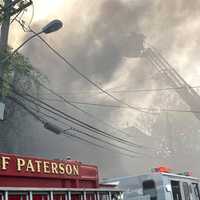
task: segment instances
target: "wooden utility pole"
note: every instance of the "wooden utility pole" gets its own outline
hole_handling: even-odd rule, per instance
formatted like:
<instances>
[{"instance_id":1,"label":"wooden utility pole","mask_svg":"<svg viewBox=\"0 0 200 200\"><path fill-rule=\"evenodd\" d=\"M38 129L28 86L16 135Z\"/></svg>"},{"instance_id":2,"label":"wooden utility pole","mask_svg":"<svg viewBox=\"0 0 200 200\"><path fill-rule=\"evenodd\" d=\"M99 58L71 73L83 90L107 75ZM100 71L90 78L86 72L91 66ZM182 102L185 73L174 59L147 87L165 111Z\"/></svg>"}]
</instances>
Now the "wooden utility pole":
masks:
<instances>
[{"instance_id":1,"label":"wooden utility pole","mask_svg":"<svg viewBox=\"0 0 200 200\"><path fill-rule=\"evenodd\" d=\"M3 17L2 25L1 30L0 45L1 52L2 51L6 51L7 49L8 36L10 23L10 13L12 6L12 0L4 0L5 4L4 7L5 11Z\"/></svg>"},{"instance_id":2,"label":"wooden utility pole","mask_svg":"<svg viewBox=\"0 0 200 200\"><path fill-rule=\"evenodd\" d=\"M2 100L2 95L3 97L2 91L3 87L2 80L4 72L4 67L6 63L1 63L2 59L6 56L4 55L7 51L8 45L8 37L9 33L10 21L11 16L12 16L19 13L23 10L30 6L33 3L32 0L4 0L4 6L1 6L0 11L0 12L4 13L2 15L2 22L0 40L0 53L1 51L0 58L0 79L1 77L0 84L0 100Z\"/></svg>"},{"instance_id":3,"label":"wooden utility pole","mask_svg":"<svg viewBox=\"0 0 200 200\"><path fill-rule=\"evenodd\" d=\"M9 33L10 21L11 16L17 15L19 13L23 10L28 7L33 3L32 0L2 0L4 1L4 5L0 5L1 22L0 39L0 120L3 120L4 116L5 105L3 91L3 84L4 76L5 66L7 63L7 61L4 61L8 51L8 37Z\"/></svg>"},{"instance_id":4,"label":"wooden utility pole","mask_svg":"<svg viewBox=\"0 0 200 200\"><path fill-rule=\"evenodd\" d=\"M2 100L3 94L2 95L3 89L3 80L2 82L4 71L4 67L5 63L1 63L1 61L3 58L4 53L6 53L8 45L8 38L10 22L10 14L12 7L12 0L4 0L4 12L2 18L3 19L2 22L1 30L0 41L0 53L1 51L0 58L0 91L0 101Z\"/></svg>"},{"instance_id":5,"label":"wooden utility pole","mask_svg":"<svg viewBox=\"0 0 200 200\"><path fill-rule=\"evenodd\" d=\"M0 40L0 81L0 102L2 101L3 97L3 81L2 81L4 72L5 64L7 63L2 63L2 61L5 57L5 55L8 49L8 37L9 33L10 21L11 16L12 16L19 13L23 10L30 6L33 3L32 0L4 0L4 6L2 6L0 7L0 11L2 14L2 22Z\"/></svg>"}]
</instances>

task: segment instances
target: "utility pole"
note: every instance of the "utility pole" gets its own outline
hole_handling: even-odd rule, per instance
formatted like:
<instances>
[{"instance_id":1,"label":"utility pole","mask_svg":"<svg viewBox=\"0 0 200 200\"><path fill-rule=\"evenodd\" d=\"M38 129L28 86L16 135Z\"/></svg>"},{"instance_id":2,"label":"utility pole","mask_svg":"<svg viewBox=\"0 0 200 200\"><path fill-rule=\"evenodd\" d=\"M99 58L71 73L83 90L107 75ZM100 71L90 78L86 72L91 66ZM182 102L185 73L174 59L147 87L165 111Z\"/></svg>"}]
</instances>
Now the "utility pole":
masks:
<instances>
[{"instance_id":1,"label":"utility pole","mask_svg":"<svg viewBox=\"0 0 200 200\"><path fill-rule=\"evenodd\" d=\"M6 63L1 63L1 61L3 58L4 53L6 53L8 44L8 38L10 22L10 14L12 6L12 0L4 0L4 10L2 18L3 19L2 22L1 30L0 41L0 49L1 53L0 58L0 79L1 77L0 84L0 101L4 100L3 99L3 80L2 82L4 71L4 64Z\"/></svg>"},{"instance_id":2,"label":"utility pole","mask_svg":"<svg viewBox=\"0 0 200 200\"><path fill-rule=\"evenodd\" d=\"M32 4L32 0L4 0L4 6L1 6L0 10L0 14L2 14L2 22L0 40L0 49L1 53L0 58L0 78L3 78L4 69L5 63L3 63L1 62L4 56L5 56L4 53L6 53L8 45L8 38L10 23L10 17L21 12L23 10L30 6ZM2 100L2 88L3 90L2 80L0 80L0 100Z\"/></svg>"},{"instance_id":3,"label":"utility pole","mask_svg":"<svg viewBox=\"0 0 200 200\"><path fill-rule=\"evenodd\" d=\"M19 13L26 8L32 4L32 0L4 0L4 5L2 6L0 6L0 12L2 20L2 23L0 33L1 31L0 40L0 119L3 120L5 106L4 102L3 93L3 83L4 73L6 62L2 62L5 57L8 50L8 38L9 34L10 20L11 16L12 16Z\"/></svg>"},{"instance_id":4,"label":"utility pole","mask_svg":"<svg viewBox=\"0 0 200 200\"><path fill-rule=\"evenodd\" d=\"M12 0L4 0L4 12L2 18L1 34L0 37L0 72L0 119L2 120L4 119L4 115L5 105L3 102L3 82L4 66L5 63L1 63L1 61L3 58L7 50L8 42L8 38L10 23L10 12Z\"/></svg>"},{"instance_id":5,"label":"utility pole","mask_svg":"<svg viewBox=\"0 0 200 200\"><path fill-rule=\"evenodd\" d=\"M4 8L5 12L4 10L2 25L1 30L0 45L0 49L3 51L6 51L7 49L8 36L10 23L10 13L12 4L12 0L4 0L5 4L4 3Z\"/></svg>"}]
</instances>

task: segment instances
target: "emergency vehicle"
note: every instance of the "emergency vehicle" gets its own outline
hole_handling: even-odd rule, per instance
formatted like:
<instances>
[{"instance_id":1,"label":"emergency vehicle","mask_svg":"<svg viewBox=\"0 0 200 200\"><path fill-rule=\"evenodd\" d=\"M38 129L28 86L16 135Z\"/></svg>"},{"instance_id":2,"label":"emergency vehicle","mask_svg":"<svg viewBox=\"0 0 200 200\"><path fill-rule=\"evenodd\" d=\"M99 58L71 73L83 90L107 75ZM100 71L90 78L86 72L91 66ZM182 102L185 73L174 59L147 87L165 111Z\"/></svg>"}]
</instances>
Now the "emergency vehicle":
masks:
<instances>
[{"instance_id":1,"label":"emergency vehicle","mask_svg":"<svg viewBox=\"0 0 200 200\"><path fill-rule=\"evenodd\" d=\"M115 188L112 186L104 185L99 183L99 178L97 166L84 164L79 161L73 160L49 160L40 158L26 157L17 155L7 154L0 154L0 200L119 200L122 196L122 190Z\"/></svg>"},{"instance_id":2,"label":"emergency vehicle","mask_svg":"<svg viewBox=\"0 0 200 200\"><path fill-rule=\"evenodd\" d=\"M158 167L153 170L154 172L147 174L138 176L122 177L104 180L105 183L110 184L116 184L119 188L124 189L124 200L200 200L200 179L191 176L191 174L187 172L178 174L172 173L170 169L165 167Z\"/></svg>"}]
</instances>

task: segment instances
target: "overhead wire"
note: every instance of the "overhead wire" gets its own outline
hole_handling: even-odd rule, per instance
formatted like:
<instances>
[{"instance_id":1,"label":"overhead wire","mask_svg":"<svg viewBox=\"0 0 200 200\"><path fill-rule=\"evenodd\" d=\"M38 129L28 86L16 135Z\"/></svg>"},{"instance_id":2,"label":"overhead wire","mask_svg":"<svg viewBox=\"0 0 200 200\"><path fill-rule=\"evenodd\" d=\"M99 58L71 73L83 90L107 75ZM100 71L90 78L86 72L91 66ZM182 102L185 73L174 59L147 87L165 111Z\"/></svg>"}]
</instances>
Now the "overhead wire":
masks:
<instances>
[{"instance_id":1,"label":"overhead wire","mask_svg":"<svg viewBox=\"0 0 200 200\"><path fill-rule=\"evenodd\" d=\"M68 117L69 117L76 121L81 122L81 124L85 124L83 125L86 126L94 131L99 134L100 133L107 137L112 138L119 141L123 143L125 143L129 145L133 146L133 145L138 147L142 147L142 145L139 145L130 141L124 139L120 137L118 137L106 132L87 124L84 121L84 123L83 122L72 117L68 115L67 116ZM55 110L60 113L61 113L61 111L57 109L54 108L48 104L30 95L31 94L25 94L30 97L36 101L41 103L46 106L50 107L50 108ZM63 111L62 114L64 114L66 116L66 115Z\"/></svg>"},{"instance_id":2,"label":"overhead wire","mask_svg":"<svg viewBox=\"0 0 200 200\"><path fill-rule=\"evenodd\" d=\"M95 87L94 83L95 84L97 85L95 86L104 93L111 97L117 101L117 97L116 99L112 97L115 97L109 93L106 93L106 90L105 90L99 86L99 89L97 86L98 86L95 82L92 81L92 82ZM134 109L136 108L132 106L130 106L130 105L125 103L118 99L118 102L122 104L122 103L129 107L129 108ZM87 80L86 78L87 78L85 75L80 72L79 76L80 75L83 75L81 76ZM143 111L140 110L140 112L145 112L146 114L146 111L142 110ZM77 68L70 63L72 66L70 67L75 67L75 69ZM88 81L91 81L89 78ZM58 54L57 56L59 56ZM142 108L138 108L140 109ZM69 66L69 63L68 64Z\"/></svg>"},{"instance_id":3,"label":"overhead wire","mask_svg":"<svg viewBox=\"0 0 200 200\"><path fill-rule=\"evenodd\" d=\"M126 132L119 129L109 124L98 118L92 114L88 112L85 111L79 107L73 104L68 100L62 96L58 94L54 91L43 84L41 82L40 85L48 91L57 96L61 99L66 103L78 110L82 112L93 119L94 120L95 118L98 122L99 121L107 126L108 126L115 130L119 132L127 135L127 133ZM133 143L130 145L136 145L135 143L133 144ZM125 140L121 138L124 142ZM131 142L125 141L129 143Z\"/></svg>"},{"instance_id":4,"label":"overhead wire","mask_svg":"<svg viewBox=\"0 0 200 200\"><path fill-rule=\"evenodd\" d=\"M25 21L21 18L25 15L24 14L26 11L24 9L22 10L14 16L15 17L11 20L10 24L11 24L15 21L17 20L20 21L24 22ZM32 8L32 12L28 25L27 24L28 27L31 26L34 16L34 5L32 2L31 6Z\"/></svg>"},{"instance_id":5,"label":"overhead wire","mask_svg":"<svg viewBox=\"0 0 200 200\"><path fill-rule=\"evenodd\" d=\"M153 110L151 109L150 109L151 111Z\"/></svg>"},{"instance_id":6,"label":"overhead wire","mask_svg":"<svg viewBox=\"0 0 200 200\"><path fill-rule=\"evenodd\" d=\"M105 125L120 133L124 134L122 135L127 135L127 132L121 130L117 128L112 125L109 124L109 123L102 120L98 118L94 115L88 112L87 112L80 108L74 105L75 104L71 102L62 96L58 94L51 89L46 86L43 84L41 84L43 87L44 88L48 91L57 96L61 99L66 103L72 106L85 114L90 117L94 120L95 118L95 120L100 122ZM133 144L134 143L130 144L133 145ZM134 144L135 146L135 143Z\"/></svg>"},{"instance_id":7,"label":"overhead wire","mask_svg":"<svg viewBox=\"0 0 200 200\"><path fill-rule=\"evenodd\" d=\"M13 17L15 18L11 19L10 24L11 24L17 19L20 14L24 12L24 10L23 10L19 12Z\"/></svg>"},{"instance_id":8,"label":"overhead wire","mask_svg":"<svg viewBox=\"0 0 200 200\"><path fill-rule=\"evenodd\" d=\"M84 141L88 143L104 149L110 150L114 152L116 152L116 151L111 148L109 148L105 146L103 146L98 144L85 139L86 138L82 138L77 136L78 135L75 135L71 134L72 138L73 137L78 137L78 140L79 139ZM53 120L63 124L69 128L69 130L66 131L70 131L71 128L72 130L72 127L60 120L59 119L48 114L40 111L39 113L51 119L53 119ZM136 158L136 156L133 156L129 154L124 153L118 150L117 151L117 153L133 158ZM37 112L39 111L37 109L31 108L32 109ZM97 141L99 138L96 137ZM65 133L66 132L62 133L65 134ZM105 142L103 141L102 141L103 143ZM67 133L70 134L69 132ZM77 128L76 130L78 130Z\"/></svg>"},{"instance_id":9,"label":"overhead wire","mask_svg":"<svg viewBox=\"0 0 200 200\"><path fill-rule=\"evenodd\" d=\"M169 111L174 112L200 112L198 111L185 110L171 109L170 110L168 109L152 108L147 108L139 107L145 110L147 110L153 113L153 112L156 113L161 112L159 111L169 112L167 111L171 112ZM52 90L46 87L46 89L50 90L49 91L63 100L67 103L78 109L78 110L83 112L88 115L88 114L93 117L95 116L93 115L92 115L87 112L86 112L78 107L74 105L72 105L72 103L62 96L56 93ZM115 129L118 131L119 131L119 129ZM128 133L124 132L122 132L126 134ZM152 64L154 64L153 62Z\"/></svg>"},{"instance_id":10,"label":"overhead wire","mask_svg":"<svg viewBox=\"0 0 200 200\"><path fill-rule=\"evenodd\" d=\"M53 117L51 118L58 122L64 123L66 126L66 123L65 123L60 120L57 119L59 118ZM134 135L131 135L127 133L127 136L130 137L134 138ZM49 116L51 116L44 113L42 113L44 115ZM37 107L35 110L36 111L38 111ZM38 105L34 105L37 106L38 108ZM40 110L40 112L41 112L41 111ZM125 133L126 133L126 132L125 131ZM151 137L152 137L152 136L151 135Z\"/></svg>"},{"instance_id":11,"label":"overhead wire","mask_svg":"<svg viewBox=\"0 0 200 200\"><path fill-rule=\"evenodd\" d=\"M125 109L129 109L128 107L124 106L117 105L107 104L103 104L93 103L85 102L69 101L74 104L85 105L90 106L101 107L110 108ZM145 109L150 109L148 110L152 109L152 111L156 111L169 112L173 112L190 113L200 113L200 111L196 110L186 110L176 109L172 109L166 108L168 109L162 108L150 108L142 107ZM57 101L61 102L61 100L59 99L50 99L42 98L43 100L50 101Z\"/></svg>"},{"instance_id":12,"label":"overhead wire","mask_svg":"<svg viewBox=\"0 0 200 200\"><path fill-rule=\"evenodd\" d=\"M147 111L141 110L140 108L132 106L125 102L124 102L111 94L107 91L105 90L96 83L88 78L88 77L77 69L75 65L74 65L70 62L54 48L48 43L45 39L38 35L37 37L47 46L50 50L62 60L74 71L91 84L98 89L103 93L105 94L114 100L129 107L134 110L145 113L150 114L154 114ZM36 33L33 29L29 27L30 32L36 34ZM21 23L20 24L21 26Z\"/></svg>"},{"instance_id":13,"label":"overhead wire","mask_svg":"<svg viewBox=\"0 0 200 200\"><path fill-rule=\"evenodd\" d=\"M122 152L118 150L115 150L111 148L109 148L106 146L101 145L88 140L79 136L72 134L68 132L65 131L67 130L63 130L63 135L78 139L80 141L82 141L86 143L102 149L111 151L118 154L131 158L138 158L138 157ZM18 105L21 107L34 117L35 119L43 124L45 123L45 120L40 117L34 112L33 111L33 110L37 112L37 110L35 110L35 109L31 107L31 108L26 106L21 102L15 98L10 96L7 98L9 98L13 101ZM56 118L51 116L44 113L41 113L44 115L48 117L49 118L54 118L52 119L57 120ZM73 129L77 131L79 130L77 129ZM72 128L69 126L68 126L68 127Z\"/></svg>"},{"instance_id":14,"label":"overhead wire","mask_svg":"<svg viewBox=\"0 0 200 200\"><path fill-rule=\"evenodd\" d=\"M35 10L34 3L31 4L32 8L32 12L30 20L28 24L28 27L30 27L33 21L34 16L35 12Z\"/></svg>"},{"instance_id":15,"label":"overhead wire","mask_svg":"<svg viewBox=\"0 0 200 200\"><path fill-rule=\"evenodd\" d=\"M9 84L15 94L21 97L25 100L30 102L41 108L53 113L77 125L87 129L105 137L107 137L116 141L119 142L123 143L132 147L134 146L138 148L149 148L144 146L143 146L119 137L113 135L88 124L73 117L46 103L39 99L38 99L27 93L26 92L22 94L20 92L16 91L15 87L11 84ZM1 77L0 79L3 80ZM35 103L38 102L40 103ZM42 106L43 105L45 106Z\"/></svg>"},{"instance_id":16,"label":"overhead wire","mask_svg":"<svg viewBox=\"0 0 200 200\"><path fill-rule=\"evenodd\" d=\"M153 111L154 112L159 110L160 111L173 111L180 112L178 111L183 112L195 112L193 111L188 111L174 110L161 109L149 108L141 108L143 109L150 110L148 111ZM63 101L65 99L66 102L66 99L63 97L61 98L64 98ZM70 103L68 100L67 103ZM60 97L57 93L56 96L57 94L60 98L61 96ZM79 106L78 109L80 110ZM52 89L51 92L52 94ZM55 95L55 92L54 93ZM73 104L73 106L74 106L74 105ZM77 108L77 107L76 106L76 108ZM88 113L87 112L87 114L88 114Z\"/></svg>"},{"instance_id":17,"label":"overhead wire","mask_svg":"<svg viewBox=\"0 0 200 200\"><path fill-rule=\"evenodd\" d=\"M172 87L160 88L144 89L133 89L117 90L109 90L110 92L115 93L135 93L152 92L156 92L174 90L184 89L187 87L183 86L179 86L181 87ZM100 94L100 93L94 90L95 91L81 91L83 90L75 92L70 92L60 93L58 94L65 95L69 95L84 94L88 95L89 94ZM200 88L200 85L196 85L198 86L190 86L189 88L193 89L197 89Z\"/></svg>"},{"instance_id":18,"label":"overhead wire","mask_svg":"<svg viewBox=\"0 0 200 200\"><path fill-rule=\"evenodd\" d=\"M133 151L124 147L117 145L107 141L103 140L102 139L89 134L83 131L73 128L71 130L87 136L92 138L96 140L104 143L109 145L110 146L114 148L117 148L125 151L130 153L134 153L135 158L137 156L135 155L144 156L150 156L150 155L135 151Z\"/></svg>"},{"instance_id":19,"label":"overhead wire","mask_svg":"<svg viewBox=\"0 0 200 200\"><path fill-rule=\"evenodd\" d=\"M51 108L54 108L50 106L50 109L43 106L42 105L35 102L34 101L34 100L25 99L32 103L36 106L42 109L54 114L59 117L61 117L61 118L70 122L76 125L86 129L93 132L97 132L95 131L89 127L88 127L83 124L79 124L76 120L74 123L73 119L69 119L65 117L67 116L65 114L63 118L63 115L51 110ZM135 146L139 148L142 148L150 150L155 150L155 149L151 147L152 148L139 144L135 143L131 143L130 145L131 147ZM118 139L117 142L120 142ZM48 105L47 103L46 105ZM57 112L57 109L56 110Z\"/></svg>"},{"instance_id":20,"label":"overhead wire","mask_svg":"<svg viewBox=\"0 0 200 200\"><path fill-rule=\"evenodd\" d=\"M32 108L31 109L29 108L16 98L11 96L8 96L9 99L13 101L18 105L28 112L30 114L38 121L44 124L46 122L43 120L36 114L31 110Z\"/></svg>"},{"instance_id":21,"label":"overhead wire","mask_svg":"<svg viewBox=\"0 0 200 200\"><path fill-rule=\"evenodd\" d=\"M147 154L131 150L132 149L128 149L122 146L120 146L116 144L114 144L106 140L104 140L95 136L85 132L77 129L78 128L74 128L70 126L70 129L74 131L78 132L87 136L101 142L109 145L113 147L114 148L120 149L130 153L135 153L133 154L139 155L151 157L151 155L147 155ZM45 124L47 121L43 119L33 112L32 110L37 111L36 109L32 108L33 107L28 108L21 102L17 99L13 97L8 97L12 100L29 112L35 119L39 121L43 124ZM40 113L41 113L46 116L55 120L61 122L60 120L56 119L56 118L49 115L40 111Z\"/></svg>"},{"instance_id":22,"label":"overhead wire","mask_svg":"<svg viewBox=\"0 0 200 200\"><path fill-rule=\"evenodd\" d=\"M138 156L132 155L122 152L118 150L115 150L106 146L101 145L94 142L88 140L79 136L72 134L69 132L68 131L72 130L77 132L81 131L80 130L73 128L65 123L64 123L56 118L45 113L41 112L39 112L41 114L45 116L54 120L62 123L70 129L68 130L63 130L63 134L66 135L73 137L71 138L76 138L87 143L96 147L98 147L102 149L108 150L113 152L119 154L132 158L138 158ZM26 106L21 102L17 99L13 97L8 97L12 100L18 105L20 106L35 118L35 119L43 124L47 121L43 120L45 119L40 117L35 113L33 111L37 112L39 111L37 109L33 109L35 108L29 106L29 107ZM97 139L95 140L105 143L107 142L96 137L92 136L92 137L92 138ZM84 135L88 135L86 136L91 137L91 135L88 134L82 131L80 132ZM116 148L120 148L120 149L122 148L118 146L114 146Z\"/></svg>"},{"instance_id":23,"label":"overhead wire","mask_svg":"<svg viewBox=\"0 0 200 200\"><path fill-rule=\"evenodd\" d=\"M3 7L1 6L2 9L0 9L0 12L3 11L5 12L6 10L11 8L11 6L14 6L20 2L22 0L16 0L15 2L11 1L10 3ZM24 9L22 10L18 10L18 13L16 13L14 18L13 18L10 23L11 25L14 21L15 20L16 20L18 16L22 13L24 13ZM8 16L4 16L1 20L1 22L4 20L6 20ZM29 5L32 5L34 3L31 3L31 0Z\"/></svg>"},{"instance_id":24,"label":"overhead wire","mask_svg":"<svg viewBox=\"0 0 200 200\"><path fill-rule=\"evenodd\" d=\"M118 154L128 157L133 159L134 157L134 159L138 157L134 156L132 156L132 155L117 151L114 150L110 148L97 144L85 139L86 138L83 138L79 136L73 134L67 133L63 133L74 138L80 139L79 140L94 146L97 147L98 147L105 150L111 151Z\"/></svg>"},{"instance_id":25,"label":"overhead wire","mask_svg":"<svg viewBox=\"0 0 200 200\"><path fill-rule=\"evenodd\" d=\"M126 135L128 134L128 133L117 128L109 124L98 118L90 113L87 112L73 104L65 98L62 96L58 94L44 85L42 85L43 87L53 94L57 96L61 99L66 103L72 106L85 114L91 117L92 117L93 121L95 119L99 121L107 126L108 126L117 131ZM124 143L125 140L121 138L119 138L123 140ZM34 31L32 32L36 34ZM133 144L134 143L130 144L133 145ZM134 145L136 145L135 142ZM116 140L116 137L115 138Z\"/></svg>"},{"instance_id":26,"label":"overhead wire","mask_svg":"<svg viewBox=\"0 0 200 200\"><path fill-rule=\"evenodd\" d=\"M69 130L66 130L68 131L72 130L70 131L74 131L80 133L86 136L96 140L99 142L101 142L108 145L118 149L126 151L132 153L139 155L147 156L151 156L150 155L144 154L140 152L134 151L133 151L122 146L117 145L112 143L107 140L103 140L103 139L90 134L84 131L78 129L68 125L66 126L70 127ZM38 112L45 116L52 119L65 125L67 124L63 122L62 121L57 119L57 118L51 116L43 112ZM134 158L136 157L134 154Z\"/></svg>"}]
</instances>

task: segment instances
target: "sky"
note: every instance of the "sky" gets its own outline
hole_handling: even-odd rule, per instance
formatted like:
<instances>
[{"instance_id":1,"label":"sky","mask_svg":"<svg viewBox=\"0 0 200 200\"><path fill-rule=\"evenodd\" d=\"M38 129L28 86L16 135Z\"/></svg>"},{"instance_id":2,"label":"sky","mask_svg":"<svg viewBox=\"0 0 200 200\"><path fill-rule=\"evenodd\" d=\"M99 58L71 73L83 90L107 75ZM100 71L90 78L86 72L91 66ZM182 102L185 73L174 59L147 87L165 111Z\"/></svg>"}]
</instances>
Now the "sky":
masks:
<instances>
[{"instance_id":1,"label":"sky","mask_svg":"<svg viewBox=\"0 0 200 200\"><path fill-rule=\"evenodd\" d=\"M197 57L198 43L199 19L198 10L194 9L196 4L198 8L198 1L194 1L193 6L188 5L187 1L177 0L175 2L169 1L165 3L161 1L153 1L148 0L144 1L130 0L123 0L121 4L128 6L133 10L136 8L140 8L134 13L140 12L138 19L136 19L138 31L142 32L146 37L146 41L154 45L158 48L160 48L167 59L179 72L191 84L196 85L200 84L198 78L199 73ZM112 4L112 2L117 5L121 1L110 1L111 3L103 1L96 1L90 2L86 1L83 3L77 0L72 0L68 1L60 0L54 1L42 0L40 1L34 0L34 13L33 24L36 23L41 22L41 20L50 20L55 18L64 19L66 29L71 20L75 20L75 25L79 26L80 31L85 28L90 28L91 24L98 12L99 5L106 4ZM17 46L23 39L23 37L14 38L13 46ZM32 14L32 8L29 8L29 12L25 14L27 21ZM111 21L115 18L120 21L120 13L115 13ZM90 13L93 8L96 12ZM51 38L56 37L56 33L54 34ZM109 13L105 13L108 15L104 17L109 17Z\"/></svg>"},{"instance_id":2,"label":"sky","mask_svg":"<svg viewBox=\"0 0 200 200\"><path fill-rule=\"evenodd\" d=\"M199 0L194 0L192 4L185 0L171 0L167 1L155 0L97 0L93 1L87 0L72 0L68 1L62 0L34 0L34 17L31 26L38 30L51 20L56 18L63 21L64 27L57 32L43 36L47 41L61 53L82 72L103 88L109 91L160 88L164 88L169 87L169 83L163 80L160 75L150 63L143 57L135 57L133 53L137 51L137 43L134 42L139 40L140 36L144 36L145 40L145 48L152 46L156 48L186 81L192 86L200 85L199 74L200 76L198 53L200 49L199 40L200 25ZM120 105L111 99L101 94L92 86L78 75L59 59L38 40L36 38L20 51L25 55L29 57L34 67L39 70L48 77L50 87L72 101L77 101L104 104ZM167 129L163 132L168 132L168 126L166 120L162 121L161 119L166 118L165 113L158 116L143 113L130 109L122 109L100 108L82 105L81 108L112 125L116 128L130 130L129 134L143 135L152 136L160 136L157 130ZM177 109L188 109L188 106L183 103L180 97L179 98L174 91L159 93L133 93L127 92L111 94L133 106L146 107L152 107L158 109L166 108ZM43 91L41 95L49 101L53 105L58 107L67 112L96 126L110 131L111 129L105 126L97 120L91 119L61 102L54 101L55 97L47 94ZM149 160L145 158L141 161L135 163L131 161L127 163L126 159L122 157L118 158L114 156L113 163L120 163L120 169L125 174L126 170L131 173L130 169L127 170L127 164L135 167L137 172L145 171L145 166L141 164L149 161L153 165L161 161L165 163L164 159L153 160ZM99 157L102 159L94 159L95 155L90 158L89 149L84 151L79 156L76 150L72 147L65 150L70 151L76 156L85 160L97 162L104 169L112 163L104 153ZM23 33L21 29L17 24L13 24L11 28L9 42L15 49L29 34ZM63 147L56 149L58 145L55 143L50 151L48 148L52 155L64 150L65 142L56 139L57 143L61 142ZM30 21L33 11L31 6L22 18L28 23ZM179 127L173 120L179 122L179 118L172 113L169 117L172 123L171 127ZM188 114L184 119L190 121L198 127L193 116ZM149 142L138 139L142 143L147 143ZM116 169L113 175L120 172ZM141 133L137 133L136 129L140 129ZM37 132L44 132L41 128ZM49 138L51 142L56 138ZM159 120L161 121L159 125L157 124ZM103 164L99 161L104 160Z\"/></svg>"}]
</instances>

